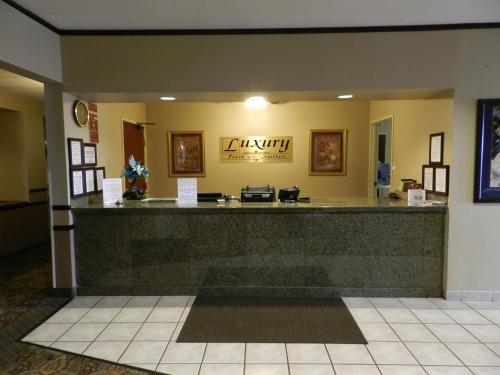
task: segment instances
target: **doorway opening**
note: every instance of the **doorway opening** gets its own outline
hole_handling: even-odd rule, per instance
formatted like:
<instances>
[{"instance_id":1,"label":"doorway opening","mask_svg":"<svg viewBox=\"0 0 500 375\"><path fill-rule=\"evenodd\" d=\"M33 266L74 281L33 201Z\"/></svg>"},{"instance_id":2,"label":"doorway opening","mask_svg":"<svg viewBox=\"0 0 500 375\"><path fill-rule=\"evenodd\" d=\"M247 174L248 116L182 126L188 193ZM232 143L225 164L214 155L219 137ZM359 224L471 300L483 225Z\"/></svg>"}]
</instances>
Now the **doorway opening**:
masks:
<instances>
[{"instance_id":1,"label":"doorway opening","mask_svg":"<svg viewBox=\"0 0 500 375\"><path fill-rule=\"evenodd\" d=\"M392 172L393 167L392 158L393 132L393 116L389 116L378 120L371 122L371 146L370 181L370 195L373 199L379 196L380 189L385 189L389 191L391 186Z\"/></svg>"},{"instance_id":2,"label":"doorway opening","mask_svg":"<svg viewBox=\"0 0 500 375\"><path fill-rule=\"evenodd\" d=\"M140 162L142 166L145 162L145 148L144 127L132 121L123 120L124 160L124 166L127 167L129 162L129 158L132 154L136 161ZM145 179L143 178L137 180L137 187L147 192L147 184ZM130 189L131 185L129 181L125 178L126 189Z\"/></svg>"}]
</instances>

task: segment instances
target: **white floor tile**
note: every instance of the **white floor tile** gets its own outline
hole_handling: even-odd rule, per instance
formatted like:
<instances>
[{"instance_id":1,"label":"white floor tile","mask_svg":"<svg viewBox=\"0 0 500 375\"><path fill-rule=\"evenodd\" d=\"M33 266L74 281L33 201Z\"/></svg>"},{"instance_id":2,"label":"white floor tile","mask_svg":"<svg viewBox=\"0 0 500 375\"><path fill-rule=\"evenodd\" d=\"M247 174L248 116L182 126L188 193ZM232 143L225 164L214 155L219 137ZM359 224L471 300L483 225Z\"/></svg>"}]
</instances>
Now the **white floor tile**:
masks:
<instances>
[{"instance_id":1,"label":"white floor tile","mask_svg":"<svg viewBox=\"0 0 500 375\"><path fill-rule=\"evenodd\" d=\"M500 309L492 310L494 309L478 309L477 312L495 324L500 324ZM496 305L500 307L500 304L496 304Z\"/></svg>"},{"instance_id":2,"label":"white floor tile","mask_svg":"<svg viewBox=\"0 0 500 375\"><path fill-rule=\"evenodd\" d=\"M373 364L374 362L365 345L334 344L327 344L326 346L332 362L334 364Z\"/></svg>"},{"instance_id":3,"label":"white floor tile","mask_svg":"<svg viewBox=\"0 0 500 375\"><path fill-rule=\"evenodd\" d=\"M334 375L334 372L332 366L328 364L289 364L290 371L290 375Z\"/></svg>"},{"instance_id":4,"label":"white floor tile","mask_svg":"<svg viewBox=\"0 0 500 375\"><path fill-rule=\"evenodd\" d=\"M421 366L397 365L379 365L379 369L383 375L427 375L423 368Z\"/></svg>"},{"instance_id":5,"label":"white floor tile","mask_svg":"<svg viewBox=\"0 0 500 375\"><path fill-rule=\"evenodd\" d=\"M170 340L175 341L177 340L180 333L182 329L183 325L183 323L178 323Z\"/></svg>"},{"instance_id":6,"label":"white floor tile","mask_svg":"<svg viewBox=\"0 0 500 375\"><path fill-rule=\"evenodd\" d=\"M375 365L334 365L336 375L380 375L379 371Z\"/></svg>"},{"instance_id":7,"label":"white floor tile","mask_svg":"<svg viewBox=\"0 0 500 375\"><path fill-rule=\"evenodd\" d=\"M119 313L113 320L113 322L131 322L129 323L136 322L144 322L151 312L153 308L151 307L124 307Z\"/></svg>"},{"instance_id":8,"label":"white floor tile","mask_svg":"<svg viewBox=\"0 0 500 375\"><path fill-rule=\"evenodd\" d=\"M411 309L412 313L423 323L447 324L454 324L455 322L448 316L440 310L434 309Z\"/></svg>"},{"instance_id":9,"label":"white floor tile","mask_svg":"<svg viewBox=\"0 0 500 375\"><path fill-rule=\"evenodd\" d=\"M246 364L245 367L245 375L289 375L288 365L284 364ZM330 374L333 375L333 372Z\"/></svg>"},{"instance_id":10,"label":"white floor tile","mask_svg":"<svg viewBox=\"0 0 500 375\"><path fill-rule=\"evenodd\" d=\"M478 340L471 335L468 331L461 326L456 324L428 324L427 327L430 330L443 342L477 342Z\"/></svg>"},{"instance_id":11,"label":"white floor tile","mask_svg":"<svg viewBox=\"0 0 500 375\"><path fill-rule=\"evenodd\" d=\"M463 327L471 333L471 334L482 342L491 343L500 343L500 328L495 325L463 325Z\"/></svg>"},{"instance_id":12,"label":"white floor tile","mask_svg":"<svg viewBox=\"0 0 500 375\"><path fill-rule=\"evenodd\" d=\"M374 359L376 364L387 364L410 365L417 365L418 363L403 343L397 342L374 342L368 344L367 348L371 354Z\"/></svg>"},{"instance_id":13,"label":"white floor tile","mask_svg":"<svg viewBox=\"0 0 500 375\"><path fill-rule=\"evenodd\" d=\"M287 344L286 346L288 358L288 363L319 364L329 364L330 360L328 354L326 350L325 345L321 344Z\"/></svg>"},{"instance_id":14,"label":"white floor tile","mask_svg":"<svg viewBox=\"0 0 500 375\"><path fill-rule=\"evenodd\" d=\"M52 348L62 350L68 352L80 354L82 354L87 348L91 343L92 342L56 342L51 345Z\"/></svg>"},{"instance_id":15,"label":"white floor tile","mask_svg":"<svg viewBox=\"0 0 500 375\"><path fill-rule=\"evenodd\" d=\"M491 323L472 309L465 310L455 309L445 309L443 311L459 324L491 324Z\"/></svg>"},{"instance_id":16,"label":"white floor tile","mask_svg":"<svg viewBox=\"0 0 500 375\"><path fill-rule=\"evenodd\" d=\"M489 343L485 345L487 346L494 352L499 356L500 356L500 343Z\"/></svg>"},{"instance_id":17,"label":"white floor tile","mask_svg":"<svg viewBox=\"0 0 500 375\"><path fill-rule=\"evenodd\" d=\"M390 325L402 341L407 342L438 342L439 340L422 324L390 324Z\"/></svg>"},{"instance_id":18,"label":"white floor tile","mask_svg":"<svg viewBox=\"0 0 500 375\"><path fill-rule=\"evenodd\" d=\"M141 308L152 307L150 308L155 307L158 302L160 298L159 296L135 296L130 299L127 304L126 307L137 307Z\"/></svg>"},{"instance_id":19,"label":"white floor tile","mask_svg":"<svg viewBox=\"0 0 500 375\"><path fill-rule=\"evenodd\" d=\"M49 318L45 323L75 323L79 321L90 309L88 308L63 308Z\"/></svg>"},{"instance_id":20,"label":"white floor tile","mask_svg":"<svg viewBox=\"0 0 500 375\"><path fill-rule=\"evenodd\" d=\"M269 343L271 344L263 343L247 343L246 346L246 363L252 364L269 364L273 363L278 364L287 364L287 357L286 353L285 344L275 343L277 344Z\"/></svg>"},{"instance_id":21,"label":"white floor tile","mask_svg":"<svg viewBox=\"0 0 500 375\"><path fill-rule=\"evenodd\" d=\"M34 344L45 347L50 347L55 343L51 341L31 341L28 343L33 344Z\"/></svg>"},{"instance_id":22,"label":"white floor tile","mask_svg":"<svg viewBox=\"0 0 500 375\"><path fill-rule=\"evenodd\" d=\"M184 308L180 307L156 307L150 314L146 322L168 323L179 322L183 312Z\"/></svg>"},{"instance_id":23,"label":"white floor tile","mask_svg":"<svg viewBox=\"0 0 500 375\"><path fill-rule=\"evenodd\" d=\"M176 343L171 340L161 360L161 363L201 363L202 361L205 350L207 344L203 343Z\"/></svg>"},{"instance_id":24,"label":"white floor tile","mask_svg":"<svg viewBox=\"0 0 500 375\"><path fill-rule=\"evenodd\" d=\"M107 324L105 323L77 323L63 335L58 341L94 341L97 336L103 331Z\"/></svg>"},{"instance_id":25,"label":"white floor tile","mask_svg":"<svg viewBox=\"0 0 500 375\"><path fill-rule=\"evenodd\" d=\"M102 359L110 361L117 362L120 357L124 352L130 342L128 341L115 341L111 342L95 342L90 345L84 353L84 355Z\"/></svg>"},{"instance_id":26,"label":"white floor tile","mask_svg":"<svg viewBox=\"0 0 500 375\"><path fill-rule=\"evenodd\" d=\"M245 355L245 344L241 343L208 343L203 360L203 363L244 363Z\"/></svg>"},{"instance_id":27,"label":"white floor tile","mask_svg":"<svg viewBox=\"0 0 500 375\"><path fill-rule=\"evenodd\" d=\"M405 308L405 306L400 302L398 298L369 298L369 300L375 307L380 308Z\"/></svg>"},{"instance_id":28,"label":"white floor tile","mask_svg":"<svg viewBox=\"0 0 500 375\"><path fill-rule=\"evenodd\" d=\"M429 298L430 301L437 307L441 309L467 309L468 307L465 303L458 301L451 301L440 298Z\"/></svg>"},{"instance_id":29,"label":"white floor tile","mask_svg":"<svg viewBox=\"0 0 500 375\"><path fill-rule=\"evenodd\" d=\"M416 358L421 365L428 366L461 366L462 364L450 350L440 343L406 343L406 345L411 352Z\"/></svg>"},{"instance_id":30,"label":"white floor tile","mask_svg":"<svg viewBox=\"0 0 500 375\"><path fill-rule=\"evenodd\" d=\"M97 302L103 297L100 296L75 296L69 303L65 305L65 308L90 308L94 307Z\"/></svg>"},{"instance_id":31,"label":"white floor tile","mask_svg":"<svg viewBox=\"0 0 500 375\"><path fill-rule=\"evenodd\" d=\"M379 308L378 311L388 323L420 323L417 319L408 309L404 308Z\"/></svg>"},{"instance_id":32,"label":"white floor tile","mask_svg":"<svg viewBox=\"0 0 500 375\"><path fill-rule=\"evenodd\" d=\"M347 307L351 308L369 308L374 306L371 303L368 299L369 298L359 297L342 297L342 299Z\"/></svg>"},{"instance_id":33,"label":"white floor tile","mask_svg":"<svg viewBox=\"0 0 500 375\"><path fill-rule=\"evenodd\" d=\"M358 325L362 332L368 342L375 341L400 341L394 332L387 323L359 323Z\"/></svg>"},{"instance_id":34,"label":"white floor tile","mask_svg":"<svg viewBox=\"0 0 500 375\"><path fill-rule=\"evenodd\" d=\"M191 307L186 307L183 312L179 321L181 322L185 322L187 318L187 316L188 316L191 309Z\"/></svg>"},{"instance_id":35,"label":"white floor tile","mask_svg":"<svg viewBox=\"0 0 500 375\"><path fill-rule=\"evenodd\" d=\"M375 308L349 308L349 310L356 322L360 323L363 322L385 322L383 318Z\"/></svg>"},{"instance_id":36,"label":"white floor tile","mask_svg":"<svg viewBox=\"0 0 500 375\"><path fill-rule=\"evenodd\" d=\"M92 308L89 312L80 319L79 323L108 323L112 321L116 315L120 312L121 308Z\"/></svg>"},{"instance_id":37,"label":"white floor tile","mask_svg":"<svg viewBox=\"0 0 500 375\"><path fill-rule=\"evenodd\" d=\"M25 337L24 337L22 341L34 342L49 341L51 342L55 341L74 325L72 324L48 324L44 323L38 327Z\"/></svg>"},{"instance_id":38,"label":"white floor tile","mask_svg":"<svg viewBox=\"0 0 500 375\"><path fill-rule=\"evenodd\" d=\"M500 358L487 347L485 345L478 343L451 343L447 345L459 358L465 365L470 366L500 366Z\"/></svg>"},{"instance_id":39,"label":"white floor tile","mask_svg":"<svg viewBox=\"0 0 500 375\"><path fill-rule=\"evenodd\" d=\"M158 363L160 360L164 351L167 346L168 342L166 341L133 341L129 346L123 354L119 362L122 363Z\"/></svg>"},{"instance_id":40,"label":"white floor tile","mask_svg":"<svg viewBox=\"0 0 500 375\"><path fill-rule=\"evenodd\" d=\"M141 327L141 323L110 323L104 330L97 338L96 341L129 341L133 339L135 335Z\"/></svg>"},{"instance_id":41,"label":"white floor tile","mask_svg":"<svg viewBox=\"0 0 500 375\"><path fill-rule=\"evenodd\" d=\"M244 364L202 364L200 372L200 375L243 375L244 368Z\"/></svg>"},{"instance_id":42,"label":"white floor tile","mask_svg":"<svg viewBox=\"0 0 500 375\"><path fill-rule=\"evenodd\" d=\"M500 375L500 367L470 367L470 369L474 374L475 375Z\"/></svg>"},{"instance_id":43,"label":"white floor tile","mask_svg":"<svg viewBox=\"0 0 500 375\"><path fill-rule=\"evenodd\" d=\"M132 297L130 296L105 296L94 306L97 307L118 308L124 307Z\"/></svg>"},{"instance_id":44,"label":"white floor tile","mask_svg":"<svg viewBox=\"0 0 500 375\"><path fill-rule=\"evenodd\" d=\"M424 366L425 369L429 375L472 375L472 374L466 367L450 366Z\"/></svg>"},{"instance_id":45,"label":"white floor tile","mask_svg":"<svg viewBox=\"0 0 500 375\"><path fill-rule=\"evenodd\" d=\"M429 309L438 308L431 301L426 298L399 298L399 299L405 306L406 307L410 309Z\"/></svg>"},{"instance_id":46,"label":"white floor tile","mask_svg":"<svg viewBox=\"0 0 500 375\"><path fill-rule=\"evenodd\" d=\"M156 341L154 340L166 341L170 340L174 331L176 327L176 323L145 323L140 329L133 340L147 340Z\"/></svg>"},{"instance_id":47,"label":"white floor tile","mask_svg":"<svg viewBox=\"0 0 500 375\"><path fill-rule=\"evenodd\" d=\"M172 375L198 375L198 374L200 368L200 364L161 364L157 367L156 371L162 373Z\"/></svg>"},{"instance_id":48,"label":"white floor tile","mask_svg":"<svg viewBox=\"0 0 500 375\"><path fill-rule=\"evenodd\" d=\"M156 306L157 307L185 307L187 304L189 300L190 296L162 296Z\"/></svg>"}]
</instances>

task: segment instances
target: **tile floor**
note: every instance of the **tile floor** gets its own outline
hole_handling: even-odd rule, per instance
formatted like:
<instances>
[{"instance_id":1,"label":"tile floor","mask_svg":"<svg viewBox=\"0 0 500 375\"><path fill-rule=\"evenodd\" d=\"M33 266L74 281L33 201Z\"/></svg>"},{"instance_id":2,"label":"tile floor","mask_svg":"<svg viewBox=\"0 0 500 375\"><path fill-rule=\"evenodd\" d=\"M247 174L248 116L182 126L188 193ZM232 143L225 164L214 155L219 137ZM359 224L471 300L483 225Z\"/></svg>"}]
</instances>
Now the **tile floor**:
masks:
<instances>
[{"instance_id":1,"label":"tile floor","mask_svg":"<svg viewBox=\"0 0 500 375\"><path fill-rule=\"evenodd\" d=\"M78 297L25 337L23 341L135 367L175 375L382 375L500 375L500 303L488 302L459 302L439 299L343 298L369 343L365 345L279 343L273 344L233 343L229 344L199 343L176 343L176 339L188 314L195 297L188 296L166 296L162 297Z\"/></svg>"}]
</instances>

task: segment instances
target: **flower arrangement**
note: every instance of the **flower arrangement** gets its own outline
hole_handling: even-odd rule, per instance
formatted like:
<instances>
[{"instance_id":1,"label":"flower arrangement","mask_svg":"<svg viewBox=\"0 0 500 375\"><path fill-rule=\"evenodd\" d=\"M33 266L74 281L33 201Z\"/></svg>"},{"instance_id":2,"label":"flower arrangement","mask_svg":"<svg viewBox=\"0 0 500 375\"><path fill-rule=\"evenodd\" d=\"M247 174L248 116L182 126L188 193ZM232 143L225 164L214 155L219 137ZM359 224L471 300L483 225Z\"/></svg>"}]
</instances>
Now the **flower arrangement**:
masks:
<instances>
[{"instance_id":1,"label":"flower arrangement","mask_svg":"<svg viewBox=\"0 0 500 375\"><path fill-rule=\"evenodd\" d=\"M145 166L136 161L133 155L128 158L129 166L125 168L122 172L122 177L125 177L130 182L131 186L123 195L124 198L129 199L143 199L145 191L141 188L138 188L136 184L138 178L144 178L150 176L149 169Z\"/></svg>"}]
</instances>

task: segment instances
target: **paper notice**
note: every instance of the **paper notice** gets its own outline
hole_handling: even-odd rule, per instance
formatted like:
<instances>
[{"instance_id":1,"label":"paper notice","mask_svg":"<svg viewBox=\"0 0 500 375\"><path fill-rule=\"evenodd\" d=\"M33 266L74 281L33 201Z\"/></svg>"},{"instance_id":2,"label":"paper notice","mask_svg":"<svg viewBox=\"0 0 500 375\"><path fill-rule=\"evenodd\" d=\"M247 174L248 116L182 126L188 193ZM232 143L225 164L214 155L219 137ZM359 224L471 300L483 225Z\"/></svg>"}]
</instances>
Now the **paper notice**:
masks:
<instances>
[{"instance_id":1,"label":"paper notice","mask_svg":"<svg viewBox=\"0 0 500 375\"><path fill-rule=\"evenodd\" d=\"M436 168L435 177L435 192L444 193L446 193L447 189L447 170L444 168Z\"/></svg>"},{"instance_id":2,"label":"paper notice","mask_svg":"<svg viewBox=\"0 0 500 375\"><path fill-rule=\"evenodd\" d=\"M80 169L76 171L72 171L73 195L80 195L84 193L83 177L83 173Z\"/></svg>"},{"instance_id":3,"label":"paper notice","mask_svg":"<svg viewBox=\"0 0 500 375\"><path fill-rule=\"evenodd\" d=\"M424 190L431 191L433 190L434 186L433 187L434 181L433 182L434 178L433 168L424 168L423 186Z\"/></svg>"},{"instance_id":4,"label":"paper notice","mask_svg":"<svg viewBox=\"0 0 500 375\"><path fill-rule=\"evenodd\" d=\"M74 166L78 166L82 165L82 145L80 142L76 141L72 141L70 142L71 148L71 165Z\"/></svg>"},{"instance_id":5,"label":"paper notice","mask_svg":"<svg viewBox=\"0 0 500 375\"><path fill-rule=\"evenodd\" d=\"M197 206L197 178L179 178L177 182L178 190L178 198L177 202L179 206Z\"/></svg>"},{"instance_id":6,"label":"paper notice","mask_svg":"<svg viewBox=\"0 0 500 375\"><path fill-rule=\"evenodd\" d=\"M108 179L103 179L103 201L104 205L114 205L118 202L123 204L122 179L120 178L110 178Z\"/></svg>"},{"instance_id":7,"label":"paper notice","mask_svg":"<svg viewBox=\"0 0 500 375\"><path fill-rule=\"evenodd\" d=\"M441 155L442 155L441 145L442 141L442 136L433 136L435 137L431 137L431 148L430 163L441 163L442 161Z\"/></svg>"},{"instance_id":8,"label":"paper notice","mask_svg":"<svg viewBox=\"0 0 500 375\"><path fill-rule=\"evenodd\" d=\"M85 170L86 190L87 193L90 193L95 191L94 172L94 170L92 169L90 170Z\"/></svg>"}]
</instances>

